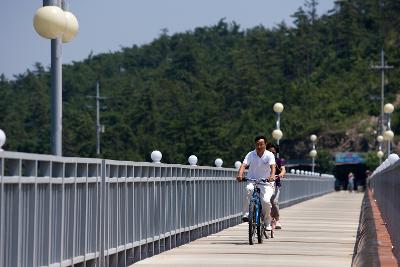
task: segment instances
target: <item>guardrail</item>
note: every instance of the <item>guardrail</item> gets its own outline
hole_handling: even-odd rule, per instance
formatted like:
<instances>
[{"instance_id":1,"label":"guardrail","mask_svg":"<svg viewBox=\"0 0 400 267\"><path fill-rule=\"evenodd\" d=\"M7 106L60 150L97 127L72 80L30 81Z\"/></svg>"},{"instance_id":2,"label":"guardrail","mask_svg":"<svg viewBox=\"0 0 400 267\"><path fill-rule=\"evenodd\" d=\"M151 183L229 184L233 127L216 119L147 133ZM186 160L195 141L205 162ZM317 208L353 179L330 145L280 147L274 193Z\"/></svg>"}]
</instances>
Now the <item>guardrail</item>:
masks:
<instances>
[{"instance_id":1,"label":"guardrail","mask_svg":"<svg viewBox=\"0 0 400 267\"><path fill-rule=\"evenodd\" d=\"M400 170L400 163L398 155L392 153L373 173L371 177L367 181L372 191L374 197L377 203L390 236L393 246L393 253L400 263L400 193L400 182L399 178Z\"/></svg>"},{"instance_id":2,"label":"guardrail","mask_svg":"<svg viewBox=\"0 0 400 267\"><path fill-rule=\"evenodd\" d=\"M244 185L235 181L236 170L224 168L148 163L81 158L70 158L44 155L10 152L0 152L0 266L8 267L37 266L125 266L142 259L240 223L242 212L242 201L245 196ZM284 181L280 199L283 206L287 206L309 198L333 191L334 179L331 175L326 177L289 174Z\"/></svg>"}]
</instances>

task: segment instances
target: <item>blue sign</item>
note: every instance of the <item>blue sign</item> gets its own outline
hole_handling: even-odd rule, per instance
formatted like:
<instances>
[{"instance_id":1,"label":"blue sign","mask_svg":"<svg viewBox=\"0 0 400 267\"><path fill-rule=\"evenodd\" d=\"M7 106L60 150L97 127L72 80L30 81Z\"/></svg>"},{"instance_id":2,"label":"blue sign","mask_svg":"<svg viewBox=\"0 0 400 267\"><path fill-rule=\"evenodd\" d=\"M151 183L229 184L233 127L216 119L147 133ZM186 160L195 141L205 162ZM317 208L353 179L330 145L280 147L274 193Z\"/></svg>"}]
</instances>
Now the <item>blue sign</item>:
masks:
<instances>
[{"instance_id":1,"label":"blue sign","mask_svg":"<svg viewBox=\"0 0 400 267\"><path fill-rule=\"evenodd\" d=\"M358 154L359 153L349 152L343 152L345 153L340 152L335 154L335 160L336 164L358 164L365 163L365 159Z\"/></svg>"}]
</instances>

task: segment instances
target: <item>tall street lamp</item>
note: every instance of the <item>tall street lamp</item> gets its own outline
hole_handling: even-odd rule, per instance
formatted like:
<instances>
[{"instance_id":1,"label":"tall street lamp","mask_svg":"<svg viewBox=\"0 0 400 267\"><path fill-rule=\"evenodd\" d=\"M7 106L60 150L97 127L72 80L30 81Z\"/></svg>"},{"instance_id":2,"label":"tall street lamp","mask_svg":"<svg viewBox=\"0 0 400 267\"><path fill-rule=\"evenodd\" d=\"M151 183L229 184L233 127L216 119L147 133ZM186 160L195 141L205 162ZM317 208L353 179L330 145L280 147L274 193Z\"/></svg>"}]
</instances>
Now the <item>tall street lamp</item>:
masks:
<instances>
[{"instance_id":1,"label":"tall street lamp","mask_svg":"<svg viewBox=\"0 0 400 267\"><path fill-rule=\"evenodd\" d=\"M380 123L381 121L380 129L380 133L383 134L384 130L384 117L383 119L384 113L384 104L383 106L384 100L384 95L385 75L385 70L388 70L394 67L386 64L384 57L384 52L382 49L381 54L381 60L380 65L375 65L371 67L374 69L382 70L381 71L381 106Z\"/></svg>"},{"instance_id":2,"label":"tall street lamp","mask_svg":"<svg viewBox=\"0 0 400 267\"><path fill-rule=\"evenodd\" d=\"M377 136L377 140L379 145L377 155L379 159L379 164L383 163L382 162L382 158L384 154L382 151L382 143L384 139L382 135L378 135L380 136Z\"/></svg>"},{"instance_id":3,"label":"tall street lamp","mask_svg":"<svg viewBox=\"0 0 400 267\"><path fill-rule=\"evenodd\" d=\"M394 136L394 132L390 130L386 130L383 134L383 138L385 141L389 141L388 142L387 157L388 156L390 155L390 149L391 151L390 147L391 141L392 141Z\"/></svg>"},{"instance_id":4,"label":"tall street lamp","mask_svg":"<svg viewBox=\"0 0 400 267\"><path fill-rule=\"evenodd\" d=\"M283 104L278 102L274 104L273 109L276 114L276 129L272 132L272 136L276 141L278 145L280 140L283 136L283 134L281 130L280 129L280 115L282 112L284 108ZM279 153L277 153L277 157L279 157Z\"/></svg>"},{"instance_id":5,"label":"tall street lamp","mask_svg":"<svg viewBox=\"0 0 400 267\"><path fill-rule=\"evenodd\" d=\"M72 40L77 33L79 28L78 22L75 16L66 10L68 9L65 0L43 0L43 6L35 12L33 24L35 29L38 34L43 37L51 40L51 96L52 100L51 107L52 120L51 127L51 136L52 144L51 149L52 154L62 156L62 64L61 60L62 52L61 42L67 43Z\"/></svg>"},{"instance_id":6,"label":"tall street lamp","mask_svg":"<svg viewBox=\"0 0 400 267\"><path fill-rule=\"evenodd\" d=\"M388 150L388 156L390 155L391 145L391 141L393 138L394 134L391 130L391 114L392 114L394 110L394 106L390 103L388 103L384 105L384 113L387 114L388 119L387 122L387 131L389 131L392 133L387 133L386 135L388 142L387 146Z\"/></svg>"},{"instance_id":7,"label":"tall street lamp","mask_svg":"<svg viewBox=\"0 0 400 267\"><path fill-rule=\"evenodd\" d=\"M313 133L310 137L310 139L312 143L312 149L309 154L311 156L312 160L312 173L314 173L315 167L315 158L317 155L317 153L315 145L317 138L318 137L314 134Z\"/></svg>"},{"instance_id":8,"label":"tall street lamp","mask_svg":"<svg viewBox=\"0 0 400 267\"><path fill-rule=\"evenodd\" d=\"M283 104L278 102L274 104L273 109L276 114L276 129L280 129L280 114L283 112L284 108Z\"/></svg>"}]
</instances>

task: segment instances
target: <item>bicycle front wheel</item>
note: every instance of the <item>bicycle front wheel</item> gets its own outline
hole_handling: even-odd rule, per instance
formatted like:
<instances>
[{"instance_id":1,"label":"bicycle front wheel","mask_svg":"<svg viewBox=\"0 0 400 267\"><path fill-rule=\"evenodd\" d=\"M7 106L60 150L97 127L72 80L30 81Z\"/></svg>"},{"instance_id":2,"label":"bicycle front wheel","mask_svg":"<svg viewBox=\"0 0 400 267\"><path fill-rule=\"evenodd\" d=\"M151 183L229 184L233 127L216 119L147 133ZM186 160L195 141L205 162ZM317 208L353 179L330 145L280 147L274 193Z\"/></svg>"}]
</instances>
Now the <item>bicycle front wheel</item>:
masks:
<instances>
[{"instance_id":1,"label":"bicycle front wheel","mask_svg":"<svg viewBox=\"0 0 400 267\"><path fill-rule=\"evenodd\" d=\"M258 243L262 243L263 241L263 232L264 228L262 223L261 220L261 205L258 205L257 210L256 223L257 227L257 237Z\"/></svg>"},{"instance_id":2,"label":"bicycle front wheel","mask_svg":"<svg viewBox=\"0 0 400 267\"><path fill-rule=\"evenodd\" d=\"M249 222L249 228L248 232L249 236L249 244L252 245L253 245L254 241L254 238L256 230L256 206L254 202L251 202L249 206L249 213L248 220L249 218L248 224Z\"/></svg>"},{"instance_id":3,"label":"bicycle front wheel","mask_svg":"<svg viewBox=\"0 0 400 267\"><path fill-rule=\"evenodd\" d=\"M257 237L258 243L262 243L263 241L263 232L264 230L262 224L258 223L256 229L257 227Z\"/></svg>"}]
</instances>

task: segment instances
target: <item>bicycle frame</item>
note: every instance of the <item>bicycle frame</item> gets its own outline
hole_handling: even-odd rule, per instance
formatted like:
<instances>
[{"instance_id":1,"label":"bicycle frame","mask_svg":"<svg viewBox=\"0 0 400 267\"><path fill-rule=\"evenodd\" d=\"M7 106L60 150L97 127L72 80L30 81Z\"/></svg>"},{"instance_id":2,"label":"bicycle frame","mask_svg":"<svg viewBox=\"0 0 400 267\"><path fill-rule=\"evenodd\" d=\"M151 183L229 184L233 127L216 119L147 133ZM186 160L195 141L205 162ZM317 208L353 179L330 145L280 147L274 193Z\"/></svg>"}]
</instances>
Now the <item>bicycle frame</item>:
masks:
<instances>
[{"instance_id":1,"label":"bicycle frame","mask_svg":"<svg viewBox=\"0 0 400 267\"><path fill-rule=\"evenodd\" d=\"M250 210L252 206L252 203L254 203L256 208L256 223L258 227L261 223L261 219L262 207L260 195L261 190L256 182L253 183L254 187L254 188L252 196L250 200L249 209Z\"/></svg>"}]
</instances>

